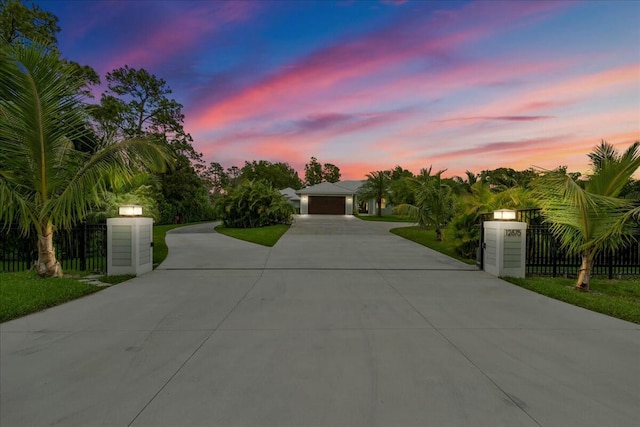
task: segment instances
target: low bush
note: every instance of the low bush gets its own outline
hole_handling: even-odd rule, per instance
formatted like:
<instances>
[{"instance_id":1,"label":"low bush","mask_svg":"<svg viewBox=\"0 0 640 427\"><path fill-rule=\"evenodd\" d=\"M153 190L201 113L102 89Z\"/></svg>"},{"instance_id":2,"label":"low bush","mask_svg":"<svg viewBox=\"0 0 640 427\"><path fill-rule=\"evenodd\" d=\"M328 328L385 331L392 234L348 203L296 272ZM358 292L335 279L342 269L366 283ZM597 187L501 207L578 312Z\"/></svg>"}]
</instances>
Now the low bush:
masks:
<instances>
[{"instance_id":1,"label":"low bush","mask_svg":"<svg viewBox=\"0 0 640 427\"><path fill-rule=\"evenodd\" d=\"M262 182L245 181L237 187L229 189L227 193L219 197L216 202L217 217L222 220L225 226L231 228L255 228L278 224L291 224L295 208L277 191Z\"/></svg>"}]
</instances>

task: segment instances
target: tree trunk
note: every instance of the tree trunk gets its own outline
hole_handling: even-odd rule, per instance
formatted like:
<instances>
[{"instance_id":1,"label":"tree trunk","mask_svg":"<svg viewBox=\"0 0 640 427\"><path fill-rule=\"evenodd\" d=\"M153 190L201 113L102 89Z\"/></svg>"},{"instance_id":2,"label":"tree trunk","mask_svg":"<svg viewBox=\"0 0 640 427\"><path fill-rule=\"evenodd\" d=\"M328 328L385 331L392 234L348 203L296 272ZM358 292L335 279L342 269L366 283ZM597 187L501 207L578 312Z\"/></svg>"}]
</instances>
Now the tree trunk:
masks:
<instances>
[{"instance_id":1,"label":"tree trunk","mask_svg":"<svg viewBox=\"0 0 640 427\"><path fill-rule=\"evenodd\" d=\"M38 235L38 258L36 268L40 277L62 277L62 271L60 265L55 256L55 251L53 245L53 225L49 222L42 230L42 235Z\"/></svg>"},{"instance_id":2,"label":"tree trunk","mask_svg":"<svg viewBox=\"0 0 640 427\"><path fill-rule=\"evenodd\" d=\"M437 241L442 242L444 240L443 235L442 229L438 227L435 231L436 231L436 233Z\"/></svg>"},{"instance_id":3,"label":"tree trunk","mask_svg":"<svg viewBox=\"0 0 640 427\"><path fill-rule=\"evenodd\" d=\"M590 283L593 260L591 254L591 249L586 249L581 253L582 260L580 268L577 282L575 286L578 290L588 292Z\"/></svg>"},{"instance_id":4,"label":"tree trunk","mask_svg":"<svg viewBox=\"0 0 640 427\"><path fill-rule=\"evenodd\" d=\"M382 215L382 206L381 208L382 203L382 199L380 198L378 198L377 201L377 213L376 213L378 217L381 217Z\"/></svg>"}]
</instances>

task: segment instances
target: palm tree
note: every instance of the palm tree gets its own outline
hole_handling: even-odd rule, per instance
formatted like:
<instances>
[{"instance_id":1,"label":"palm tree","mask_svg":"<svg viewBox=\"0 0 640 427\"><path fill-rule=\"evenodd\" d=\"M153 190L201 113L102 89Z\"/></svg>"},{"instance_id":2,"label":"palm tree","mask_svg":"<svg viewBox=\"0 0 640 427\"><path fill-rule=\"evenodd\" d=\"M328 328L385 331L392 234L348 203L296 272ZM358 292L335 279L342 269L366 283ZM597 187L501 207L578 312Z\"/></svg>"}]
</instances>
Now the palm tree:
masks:
<instances>
[{"instance_id":1,"label":"palm tree","mask_svg":"<svg viewBox=\"0 0 640 427\"><path fill-rule=\"evenodd\" d=\"M388 198L391 180L391 175L389 171L373 171L366 175L367 179L358 192L358 197L362 199L375 199L377 207L377 216L382 216L382 203L383 199Z\"/></svg>"},{"instance_id":2,"label":"palm tree","mask_svg":"<svg viewBox=\"0 0 640 427\"><path fill-rule=\"evenodd\" d=\"M555 172L546 173L534 182L534 190L547 222L551 224L552 232L569 252L581 255L581 264L576 285L578 289L588 291L594 259L602 250L613 250L632 238L630 218L638 217L640 210L631 200L619 198L620 192L640 166L640 140L631 145L624 153L620 154L611 146L604 142L588 157L599 160L593 162L594 172L583 187L566 174Z\"/></svg>"},{"instance_id":3,"label":"palm tree","mask_svg":"<svg viewBox=\"0 0 640 427\"><path fill-rule=\"evenodd\" d=\"M593 168L594 172L597 172L602 166L605 162L615 160L618 156L617 150L610 144L603 140L601 140L600 144L594 148L592 152L588 154L589 159L590 157L590 162Z\"/></svg>"},{"instance_id":4,"label":"palm tree","mask_svg":"<svg viewBox=\"0 0 640 427\"><path fill-rule=\"evenodd\" d=\"M476 256L480 234L479 222L482 215L501 208L518 209L538 208L537 204L533 199L529 191L520 186L511 188L498 193L493 191L488 183L479 180L469 187L469 193L458 197L457 202L457 211L452 221L452 225L456 242L456 249L460 255L469 258Z\"/></svg>"},{"instance_id":5,"label":"palm tree","mask_svg":"<svg viewBox=\"0 0 640 427\"><path fill-rule=\"evenodd\" d=\"M162 170L170 158L166 149L149 140L131 140L96 148L90 152L78 149L74 142L86 139L91 133L84 104L79 95L83 80L60 60L57 54L37 44L9 46L6 42L0 46L0 160L0 221L6 226L18 224L26 236L33 226L38 237L38 251L37 270L40 276L60 276L62 272L55 256L52 237L55 229L69 227L86 216L92 205L97 203L109 185L129 181L143 166L151 170Z\"/></svg>"},{"instance_id":6,"label":"palm tree","mask_svg":"<svg viewBox=\"0 0 640 427\"><path fill-rule=\"evenodd\" d=\"M422 229L432 225L435 229L438 241L444 241L444 236L443 229L453 216L455 212L456 201L456 197L452 189L441 177L444 170L439 171L434 175L430 175L431 169L422 171L424 172L417 178L412 181L415 189L415 205L406 204L398 206L395 211L402 215L407 216L418 221L418 224Z\"/></svg>"}]
</instances>

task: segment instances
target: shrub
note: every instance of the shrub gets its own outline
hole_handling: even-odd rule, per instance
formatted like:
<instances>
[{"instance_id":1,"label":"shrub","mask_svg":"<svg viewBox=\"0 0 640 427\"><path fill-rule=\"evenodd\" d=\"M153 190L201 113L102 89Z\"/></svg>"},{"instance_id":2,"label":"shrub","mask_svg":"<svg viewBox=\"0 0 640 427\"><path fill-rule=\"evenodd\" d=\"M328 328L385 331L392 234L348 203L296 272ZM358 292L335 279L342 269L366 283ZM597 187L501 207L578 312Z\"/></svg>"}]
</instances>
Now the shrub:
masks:
<instances>
[{"instance_id":1,"label":"shrub","mask_svg":"<svg viewBox=\"0 0 640 427\"><path fill-rule=\"evenodd\" d=\"M218 216L223 222L226 227L235 228L254 228L277 224L291 224L295 208L280 193L262 182L245 181L235 188L228 189L227 193L219 197L216 201L216 208Z\"/></svg>"}]
</instances>

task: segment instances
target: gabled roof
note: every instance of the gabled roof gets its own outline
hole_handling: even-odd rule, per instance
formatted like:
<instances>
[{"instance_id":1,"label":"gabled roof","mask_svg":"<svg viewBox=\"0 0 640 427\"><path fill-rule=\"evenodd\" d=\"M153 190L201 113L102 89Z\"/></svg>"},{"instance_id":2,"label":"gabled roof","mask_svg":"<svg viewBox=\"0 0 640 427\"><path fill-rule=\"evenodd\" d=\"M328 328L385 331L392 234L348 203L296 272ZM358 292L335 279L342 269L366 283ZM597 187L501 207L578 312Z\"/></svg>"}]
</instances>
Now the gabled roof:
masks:
<instances>
[{"instance_id":1,"label":"gabled roof","mask_svg":"<svg viewBox=\"0 0 640 427\"><path fill-rule=\"evenodd\" d=\"M296 190L292 188L289 187L278 191L289 200L292 201L300 201L300 197L296 194Z\"/></svg>"},{"instance_id":2,"label":"gabled roof","mask_svg":"<svg viewBox=\"0 0 640 427\"><path fill-rule=\"evenodd\" d=\"M343 180L345 181L340 181L336 183L335 184L339 186L354 191L352 192L357 192L360 188L366 181L362 180Z\"/></svg>"},{"instance_id":3,"label":"gabled roof","mask_svg":"<svg viewBox=\"0 0 640 427\"><path fill-rule=\"evenodd\" d=\"M296 193L300 195L353 195L357 192L354 189L345 187L340 185L340 182L336 183L322 182L322 183L307 187L297 191Z\"/></svg>"}]
</instances>

